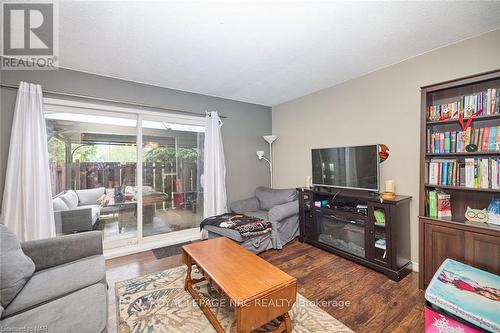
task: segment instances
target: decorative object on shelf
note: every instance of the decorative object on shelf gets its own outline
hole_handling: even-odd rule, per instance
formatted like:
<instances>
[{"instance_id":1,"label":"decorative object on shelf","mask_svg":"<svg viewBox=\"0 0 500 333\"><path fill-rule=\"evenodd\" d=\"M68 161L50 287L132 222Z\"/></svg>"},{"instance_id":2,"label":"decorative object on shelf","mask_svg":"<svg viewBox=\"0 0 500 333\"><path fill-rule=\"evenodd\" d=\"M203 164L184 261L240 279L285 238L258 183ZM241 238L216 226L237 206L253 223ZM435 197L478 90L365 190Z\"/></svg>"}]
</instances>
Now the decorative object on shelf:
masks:
<instances>
[{"instance_id":1,"label":"decorative object on shelf","mask_svg":"<svg viewBox=\"0 0 500 333\"><path fill-rule=\"evenodd\" d=\"M385 184L385 192L394 193L395 193L395 185L394 180L386 180L384 184Z\"/></svg>"},{"instance_id":2,"label":"decorative object on shelf","mask_svg":"<svg viewBox=\"0 0 500 333\"><path fill-rule=\"evenodd\" d=\"M306 176L305 179L305 187L307 188L311 188L312 186L312 177L310 176Z\"/></svg>"},{"instance_id":3,"label":"decorative object on shelf","mask_svg":"<svg viewBox=\"0 0 500 333\"><path fill-rule=\"evenodd\" d=\"M465 213L465 217L468 221L473 222L479 222L484 223L488 222L488 218L487 211L486 209L479 210L481 209L473 209L468 206L466 211Z\"/></svg>"},{"instance_id":4,"label":"decorative object on shelf","mask_svg":"<svg viewBox=\"0 0 500 333\"><path fill-rule=\"evenodd\" d=\"M467 119L467 120L465 124L464 125L463 118L463 114L459 114L459 120L458 120L460 125L463 130L464 131L465 131L471 126L472 122L473 121L475 117L479 116L479 114L481 113L477 112L473 114Z\"/></svg>"},{"instance_id":5,"label":"decorative object on shelf","mask_svg":"<svg viewBox=\"0 0 500 333\"><path fill-rule=\"evenodd\" d=\"M493 198L488 207L487 210L488 219L488 223L498 225L500 225L500 198Z\"/></svg>"},{"instance_id":6,"label":"decorative object on shelf","mask_svg":"<svg viewBox=\"0 0 500 333\"><path fill-rule=\"evenodd\" d=\"M396 196L395 193L391 192L382 192L381 195L381 199L386 200L394 200Z\"/></svg>"},{"instance_id":7,"label":"decorative object on shelf","mask_svg":"<svg viewBox=\"0 0 500 333\"><path fill-rule=\"evenodd\" d=\"M468 144L465 148L466 151L469 152L474 152L478 151L478 146L474 144Z\"/></svg>"},{"instance_id":8,"label":"decorative object on shelf","mask_svg":"<svg viewBox=\"0 0 500 333\"><path fill-rule=\"evenodd\" d=\"M269 159L265 158L264 155L264 151L256 151L259 160L264 160L269 163L270 169L270 187L273 188L273 165L272 146L273 142L278 138L276 135L265 135L267 136L263 136L264 140L268 142L269 146L269 150L270 154Z\"/></svg>"},{"instance_id":9,"label":"decorative object on shelf","mask_svg":"<svg viewBox=\"0 0 500 333\"><path fill-rule=\"evenodd\" d=\"M384 192L381 193L382 199L387 200L393 200L395 197L395 184L393 180L386 180L384 184Z\"/></svg>"},{"instance_id":10,"label":"decorative object on shelf","mask_svg":"<svg viewBox=\"0 0 500 333\"><path fill-rule=\"evenodd\" d=\"M380 163L382 163L386 160L388 159L389 155L389 148L384 144L379 144L379 151Z\"/></svg>"}]
</instances>

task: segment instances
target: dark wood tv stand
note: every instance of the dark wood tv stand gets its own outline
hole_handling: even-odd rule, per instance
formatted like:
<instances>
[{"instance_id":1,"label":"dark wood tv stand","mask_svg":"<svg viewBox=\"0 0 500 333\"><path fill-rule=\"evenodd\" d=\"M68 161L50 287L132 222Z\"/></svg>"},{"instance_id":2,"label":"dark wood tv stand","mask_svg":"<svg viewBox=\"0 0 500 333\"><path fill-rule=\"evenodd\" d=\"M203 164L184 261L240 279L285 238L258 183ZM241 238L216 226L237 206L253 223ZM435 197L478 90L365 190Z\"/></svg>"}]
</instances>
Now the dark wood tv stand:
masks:
<instances>
[{"instance_id":1,"label":"dark wood tv stand","mask_svg":"<svg viewBox=\"0 0 500 333\"><path fill-rule=\"evenodd\" d=\"M299 196L300 220L300 241L308 243L381 272L393 280L398 281L411 272L410 249L410 224L409 207L411 196L397 196L392 200L381 200L380 195L362 191L349 190L330 188L317 188L298 188ZM375 214L385 216L385 224L377 223ZM316 207L315 202L323 203L322 207ZM359 204L360 209L356 209Z\"/></svg>"}]
</instances>

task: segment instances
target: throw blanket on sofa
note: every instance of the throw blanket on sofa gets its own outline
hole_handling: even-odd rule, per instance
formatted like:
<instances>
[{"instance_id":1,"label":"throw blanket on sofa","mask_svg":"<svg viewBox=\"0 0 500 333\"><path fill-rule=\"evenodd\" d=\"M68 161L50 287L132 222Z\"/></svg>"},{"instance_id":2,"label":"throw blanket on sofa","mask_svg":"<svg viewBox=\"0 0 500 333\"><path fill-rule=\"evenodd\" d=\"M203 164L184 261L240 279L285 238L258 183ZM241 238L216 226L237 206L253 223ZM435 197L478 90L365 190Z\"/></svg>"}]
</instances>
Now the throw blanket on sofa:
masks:
<instances>
[{"instance_id":1,"label":"throw blanket on sofa","mask_svg":"<svg viewBox=\"0 0 500 333\"><path fill-rule=\"evenodd\" d=\"M228 213L224 214L206 218L202 221L200 225L200 230L201 230L208 225L231 229L235 230L239 232L241 236L246 237L251 237L264 234L269 232L272 230L272 226L271 222L260 219L255 217L251 217L246 215L233 213Z\"/></svg>"}]
</instances>

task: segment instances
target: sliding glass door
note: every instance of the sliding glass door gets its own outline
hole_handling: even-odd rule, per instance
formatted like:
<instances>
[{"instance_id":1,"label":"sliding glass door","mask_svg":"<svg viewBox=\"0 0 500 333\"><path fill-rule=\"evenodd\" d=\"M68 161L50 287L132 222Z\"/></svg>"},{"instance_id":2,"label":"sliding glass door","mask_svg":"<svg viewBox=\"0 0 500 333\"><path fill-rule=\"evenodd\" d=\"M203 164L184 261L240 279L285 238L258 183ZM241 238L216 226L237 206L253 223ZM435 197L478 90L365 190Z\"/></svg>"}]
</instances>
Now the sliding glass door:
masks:
<instances>
[{"instance_id":1,"label":"sliding glass door","mask_svg":"<svg viewBox=\"0 0 500 333\"><path fill-rule=\"evenodd\" d=\"M142 196L143 200L142 207L143 226L142 231L143 236L147 237L195 228L199 227L203 210L203 194L200 182L201 175L203 171L203 149L204 127L187 123L181 124L169 118L149 117L143 117L142 126L143 191Z\"/></svg>"},{"instance_id":2,"label":"sliding glass door","mask_svg":"<svg viewBox=\"0 0 500 333\"><path fill-rule=\"evenodd\" d=\"M175 238L176 234L199 228L203 210L203 193L200 180L203 170L203 156L204 128L202 118L192 117L155 115L128 109L124 112L112 112L103 106L79 108L48 104L46 108L46 118L54 212L56 219L56 228L59 234L64 234L94 230L103 230L105 248L137 245L149 240L160 240L164 237Z\"/></svg>"},{"instance_id":3,"label":"sliding glass door","mask_svg":"<svg viewBox=\"0 0 500 333\"><path fill-rule=\"evenodd\" d=\"M46 118L53 203L57 231L61 234L81 232L88 230L103 230L105 242L120 241L126 244L133 244L137 242L137 222L135 204L133 195L136 184L137 154L136 155L137 116L109 113L105 115L62 112L46 112Z\"/></svg>"}]
</instances>

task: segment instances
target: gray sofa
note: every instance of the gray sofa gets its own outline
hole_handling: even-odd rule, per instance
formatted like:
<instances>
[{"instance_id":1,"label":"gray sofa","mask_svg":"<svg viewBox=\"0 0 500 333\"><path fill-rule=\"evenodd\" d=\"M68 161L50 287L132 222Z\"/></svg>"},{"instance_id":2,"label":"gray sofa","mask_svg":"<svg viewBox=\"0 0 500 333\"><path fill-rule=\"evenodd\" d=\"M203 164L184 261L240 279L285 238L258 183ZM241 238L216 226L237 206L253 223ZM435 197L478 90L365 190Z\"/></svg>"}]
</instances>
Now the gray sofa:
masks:
<instances>
[{"instance_id":1,"label":"gray sofa","mask_svg":"<svg viewBox=\"0 0 500 333\"><path fill-rule=\"evenodd\" d=\"M221 228L216 226L204 226L208 233L208 238L213 238L223 236L230 238L249 250L255 253L259 253L271 249L279 249L299 235L299 214L298 195L296 189L272 189L265 187L258 187L255 191L255 196L250 198L233 202L230 206L230 210L235 213L239 213L268 220L272 223L272 232L266 234L250 238L243 238L237 231L225 228Z\"/></svg>"},{"instance_id":2,"label":"gray sofa","mask_svg":"<svg viewBox=\"0 0 500 333\"><path fill-rule=\"evenodd\" d=\"M112 213L112 209L116 209L116 207L101 207L97 200L105 194L105 187L100 187L95 189L73 190L68 190L60 194L53 199L53 205L55 220L57 234L66 234L92 230L99 218L100 214L105 214Z\"/></svg>"},{"instance_id":3,"label":"gray sofa","mask_svg":"<svg viewBox=\"0 0 500 333\"><path fill-rule=\"evenodd\" d=\"M38 331L55 332L95 333L107 331L107 289L104 258L102 254L102 233L98 231L63 236L42 240L19 243L14 234L10 233L5 226L0 224L0 272L2 276L0 283L0 332L35 332L37 327Z\"/></svg>"}]
</instances>

